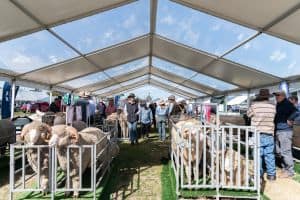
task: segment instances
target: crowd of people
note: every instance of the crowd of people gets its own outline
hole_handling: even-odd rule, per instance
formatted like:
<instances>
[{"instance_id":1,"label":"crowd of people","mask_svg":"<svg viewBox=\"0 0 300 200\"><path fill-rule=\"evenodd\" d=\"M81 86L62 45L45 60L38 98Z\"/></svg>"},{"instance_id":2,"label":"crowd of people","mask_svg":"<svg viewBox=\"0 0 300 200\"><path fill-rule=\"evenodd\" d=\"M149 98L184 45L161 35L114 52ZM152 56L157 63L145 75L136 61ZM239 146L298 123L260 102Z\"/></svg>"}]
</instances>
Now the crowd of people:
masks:
<instances>
[{"instance_id":1,"label":"crowd of people","mask_svg":"<svg viewBox=\"0 0 300 200\"><path fill-rule=\"evenodd\" d=\"M260 157L261 155L260 173L262 181L264 180L264 173L266 170L267 178L270 182L276 180L276 163L278 163L282 169L280 176L282 178L290 178L294 176L294 164L292 150L293 124L300 118L300 106L298 102L298 98L295 96L287 97L287 95L284 91L280 91L270 94L269 89L261 89L256 97L253 101L246 115L251 118L251 125L255 127L260 134ZM275 95L276 103L275 104L269 100Z\"/></svg>"},{"instance_id":2,"label":"crowd of people","mask_svg":"<svg viewBox=\"0 0 300 200\"><path fill-rule=\"evenodd\" d=\"M158 104L154 103L147 105L147 102L142 100L143 101L138 102L134 94L130 94L128 97L126 102L124 106L124 112L127 117L127 121L129 132L130 141L132 145L138 143L137 124L140 123L141 125L141 137L148 137L152 125L158 129L159 139L164 142L166 138L166 131L167 123L169 118L175 115L179 115L185 112L186 108L183 103L179 104L177 103L174 95L171 95L168 99L168 103L163 100L159 101Z\"/></svg>"}]
</instances>

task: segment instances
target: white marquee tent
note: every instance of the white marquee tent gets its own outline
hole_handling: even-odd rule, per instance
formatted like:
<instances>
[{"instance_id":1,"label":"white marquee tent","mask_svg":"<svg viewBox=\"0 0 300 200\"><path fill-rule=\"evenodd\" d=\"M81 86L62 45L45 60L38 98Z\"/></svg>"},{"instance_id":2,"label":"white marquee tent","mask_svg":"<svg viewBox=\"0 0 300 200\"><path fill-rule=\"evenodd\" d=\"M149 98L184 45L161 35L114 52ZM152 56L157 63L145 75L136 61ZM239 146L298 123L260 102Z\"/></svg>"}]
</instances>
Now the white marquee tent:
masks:
<instances>
[{"instance_id":1,"label":"white marquee tent","mask_svg":"<svg viewBox=\"0 0 300 200\"><path fill-rule=\"evenodd\" d=\"M137 1L127 0L50 0L1 0L0 8L0 76L17 84L51 90L59 90L68 92L89 91L96 95L105 96L125 92L148 85L188 98L196 98L242 91L248 91L262 87L276 86L283 81L293 84L300 80L300 25L300 0L254 0L250 1L232 0L223 1L219 0L141 0Z\"/></svg>"}]
</instances>

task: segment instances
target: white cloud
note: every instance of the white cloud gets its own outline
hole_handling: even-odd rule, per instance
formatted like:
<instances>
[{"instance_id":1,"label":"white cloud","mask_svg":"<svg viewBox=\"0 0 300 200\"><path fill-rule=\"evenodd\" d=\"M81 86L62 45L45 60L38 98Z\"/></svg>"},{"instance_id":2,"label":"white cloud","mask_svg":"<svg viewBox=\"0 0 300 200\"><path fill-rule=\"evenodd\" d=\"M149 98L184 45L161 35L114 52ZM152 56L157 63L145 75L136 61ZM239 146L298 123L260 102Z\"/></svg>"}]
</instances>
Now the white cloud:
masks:
<instances>
[{"instance_id":1,"label":"white cloud","mask_svg":"<svg viewBox=\"0 0 300 200\"><path fill-rule=\"evenodd\" d=\"M112 30L108 30L108 31L104 33L104 38L111 38L113 35L113 31Z\"/></svg>"},{"instance_id":2,"label":"white cloud","mask_svg":"<svg viewBox=\"0 0 300 200\"><path fill-rule=\"evenodd\" d=\"M21 66L28 65L32 63L32 59L31 58L26 56L22 54L17 54L17 56L12 59L11 62L14 66Z\"/></svg>"},{"instance_id":3,"label":"white cloud","mask_svg":"<svg viewBox=\"0 0 300 200\"><path fill-rule=\"evenodd\" d=\"M216 24L211 28L213 31L217 31L220 30L221 26L220 24Z\"/></svg>"},{"instance_id":4,"label":"white cloud","mask_svg":"<svg viewBox=\"0 0 300 200\"><path fill-rule=\"evenodd\" d=\"M184 38L185 41L193 44L197 43L199 41L200 35L199 33L193 31L193 30L190 29L186 31Z\"/></svg>"},{"instance_id":5,"label":"white cloud","mask_svg":"<svg viewBox=\"0 0 300 200\"><path fill-rule=\"evenodd\" d=\"M287 56L285 52L278 50L276 50L272 52L272 56L271 54L269 58L271 61L280 62L282 60L284 60Z\"/></svg>"},{"instance_id":6,"label":"white cloud","mask_svg":"<svg viewBox=\"0 0 300 200\"><path fill-rule=\"evenodd\" d=\"M239 40L237 41L242 41L244 38L244 34L242 33L240 33L237 38Z\"/></svg>"},{"instance_id":7,"label":"white cloud","mask_svg":"<svg viewBox=\"0 0 300 200\"><path fill-rule=\"evenodd\" d=\"M124 29L125 28L128 28L133 27L136 23L136 15L132 14L133 15L129 15L131 16L125 20L123 24Z\"/></svg>"},{"instance_id":8,"label":"white cloud","mask_svg":"<svg viewBox=\"0 0 300 200\"><path fill-rule=\"evenodd\" d=\"M290 69L290 70L295 68L297 63L295 60L293 61L289 64L287 68Z\"/></svg>"},{"instance_id":9,"label":"white cloud","mask_svg":"<svg viewBox=\"0 0 300 200\"><path fill-rule=\"evenodd\" d=\"M247 49L251 48L252 44L251 46L251 43L246 43L243 48L247 50Z\"/></svg>"},{"instance_id":10,"label":"white cloud","mask_svg":"<svg viewBox=\"0 0 300 200\"><path fill-rule=\"evenodd\" d=\"M169 25L173 25L175 23L175 19L170 15L167 15L167 16L161 19L161 23Z\"/></svg>"},{"instance_id":11,"label":"white cloud","mask_svg":"<svg viewBox=\"0 0 300 200\"><path fill-rule=\"evenodd\" d=\"M49 57L49 58L52 63L56 63L60 60L59 57L52 55L50 56Z\"/></svg>"}]
</instances>

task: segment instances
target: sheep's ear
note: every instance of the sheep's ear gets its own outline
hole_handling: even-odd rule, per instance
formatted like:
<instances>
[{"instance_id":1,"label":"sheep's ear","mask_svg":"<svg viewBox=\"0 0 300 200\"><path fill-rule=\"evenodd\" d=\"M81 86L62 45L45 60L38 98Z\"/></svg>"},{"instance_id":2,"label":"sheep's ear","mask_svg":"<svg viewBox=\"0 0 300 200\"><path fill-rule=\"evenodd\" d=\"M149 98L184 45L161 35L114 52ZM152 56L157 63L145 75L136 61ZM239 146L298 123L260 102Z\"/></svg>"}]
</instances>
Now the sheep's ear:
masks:
<instances>
[{"instance_id":1,"label":"sheep's ear","mask_svg":"<svg viewBox=\"0 0 300 200\"><path fill-rule=\"evenodd\" d=\"M79 140L79 135L76 129L72 127L66 127L66 132L69 134L70 138L73 142L74 143L76 144Z\"/></svg>"}]
</instances>

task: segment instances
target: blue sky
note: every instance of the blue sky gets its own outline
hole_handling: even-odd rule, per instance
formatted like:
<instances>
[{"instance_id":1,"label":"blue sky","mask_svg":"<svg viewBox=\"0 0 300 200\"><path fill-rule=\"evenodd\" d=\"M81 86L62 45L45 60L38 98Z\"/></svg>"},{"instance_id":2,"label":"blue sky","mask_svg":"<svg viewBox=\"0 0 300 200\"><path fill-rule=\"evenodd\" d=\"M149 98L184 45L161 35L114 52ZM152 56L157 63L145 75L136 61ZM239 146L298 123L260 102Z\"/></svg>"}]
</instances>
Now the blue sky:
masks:
<instances>
[{"instance_id":1,"label":"blue sky","mask_svg":"<svg viewBox=\"0 0 300 200\"><path fill-rule=\"evenodd\" d=\"M175 41L209 53L215 55L221 55L228 50L255 34L256 31L241 26L200 12L166 0L159 0L157 16L156 33ZM150 4L149 0L140 0L124 6L52 28L52 30L76 47L81 53L89 53L149 33L150 27ZM70 49L63 44L46 31L41 31L20 38L0 43L0 69L13 71L17 73L23 73L63 61L78 56L75 52ZM294 75L300 75L300 46L265 34L264 33L226 56L225 58L280 77L286 77ZM153 63L158 68L189 78L194 75L196 76L192 80L215 88L219 90L235 89L235 86L195 72L156 58L154 58ZM133 70L139 69L148 65L148 58L143 58L105 71L110 76L117 76ZM95 74L71 81L64 84L66 86L79 87L104 80L108 78L104 73L100 72Z\"/></svg>"}]
</instances>

